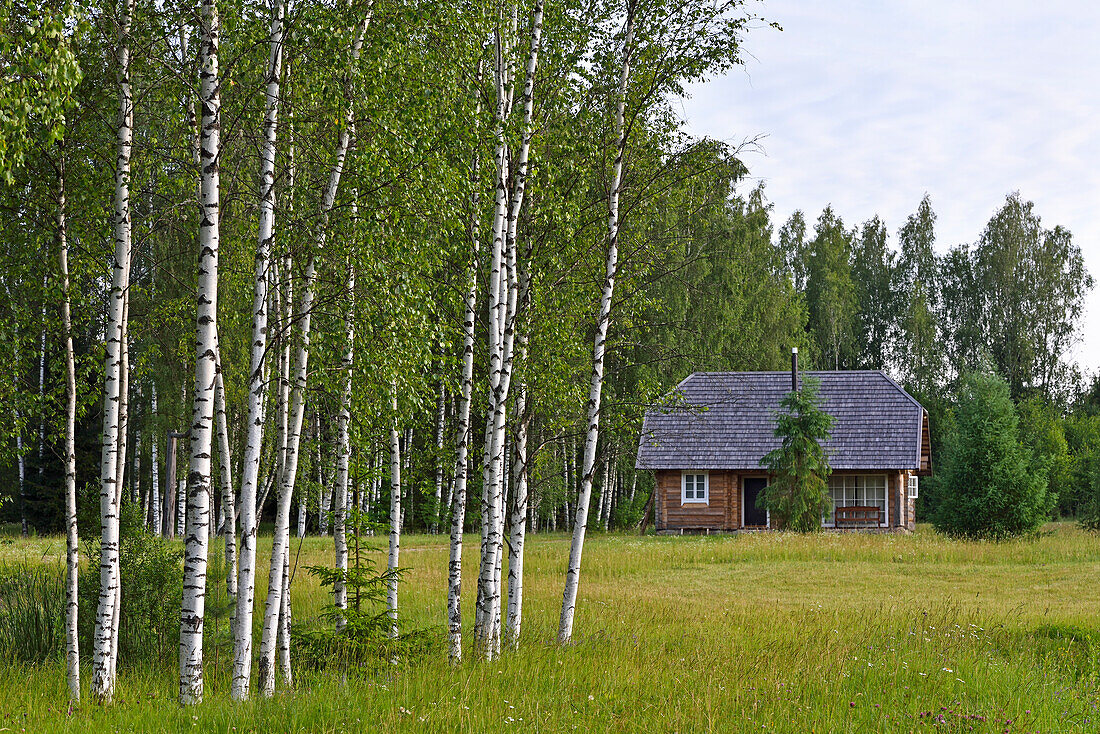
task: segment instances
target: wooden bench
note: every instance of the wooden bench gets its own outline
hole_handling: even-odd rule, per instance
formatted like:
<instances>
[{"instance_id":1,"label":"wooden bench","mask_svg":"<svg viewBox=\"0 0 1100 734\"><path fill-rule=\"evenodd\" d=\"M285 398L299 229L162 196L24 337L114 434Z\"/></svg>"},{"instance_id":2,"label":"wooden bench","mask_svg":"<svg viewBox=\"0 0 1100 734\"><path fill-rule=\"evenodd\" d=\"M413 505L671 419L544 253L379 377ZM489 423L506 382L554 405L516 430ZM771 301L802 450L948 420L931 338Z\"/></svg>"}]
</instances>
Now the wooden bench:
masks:
<instances>
[{"instance_id":1,"label":"wooden bench","mask_svg":"<svg viewBox=\"0 0 1100 734\"><path fill-rule=\"evenodd\" d=\"M838 527L856 525L878 525L880 521L880 508L873 506L847 506L843 507L837 507L835 511L835 525Z\"/></svg>"}]
</instances>

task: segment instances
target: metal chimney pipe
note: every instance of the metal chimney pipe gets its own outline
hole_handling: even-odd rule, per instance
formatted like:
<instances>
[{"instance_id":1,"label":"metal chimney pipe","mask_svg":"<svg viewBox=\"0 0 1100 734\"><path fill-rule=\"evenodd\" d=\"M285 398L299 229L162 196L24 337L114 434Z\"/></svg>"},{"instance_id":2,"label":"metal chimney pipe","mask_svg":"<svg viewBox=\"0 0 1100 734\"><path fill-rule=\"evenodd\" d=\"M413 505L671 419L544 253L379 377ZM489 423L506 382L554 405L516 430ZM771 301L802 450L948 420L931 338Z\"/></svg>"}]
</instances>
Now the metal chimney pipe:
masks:
<instances>
[{"instance_id":1,"label":"metal chimney pipe","mask_svg":"<svg viewBox=\"0 0 1100 734\"><path fill-rule=\"evenodd\" d=\"M797 392L799 388L798 385L798 347L792 347L791 364L791 376L792 392Z\"/></svg>"}]
</instances>

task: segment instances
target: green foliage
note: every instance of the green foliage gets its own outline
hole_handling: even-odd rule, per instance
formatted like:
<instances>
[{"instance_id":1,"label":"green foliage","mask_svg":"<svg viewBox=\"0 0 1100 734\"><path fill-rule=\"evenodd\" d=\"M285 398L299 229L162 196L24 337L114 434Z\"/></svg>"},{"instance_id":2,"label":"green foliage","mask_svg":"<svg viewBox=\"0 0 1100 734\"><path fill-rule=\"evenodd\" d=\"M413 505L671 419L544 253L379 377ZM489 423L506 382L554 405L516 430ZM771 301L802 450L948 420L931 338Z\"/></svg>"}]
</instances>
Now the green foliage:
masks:
<instances>
[{"instance_id":1,"label":"green foliage","mask_svg":"<svg viewBox=\"0 0 1100 734\"><path fill-rule=\"evenodd\" d=\"M636 492L633 502L626 496L621 497L613 508L610 521L610 528L629 530L638 527L642 520L643 515L646 509L650 494L649 492Z\"/></svg>"},{"instance_id":2,"label":"green foliage","mask_svg":"<svg viewBox=\"0 0 1100 734\"><path fill-rule=\"evenodd\" d=\"M80 80L81 72L76 55L69 46L76 12L73 4L28 3L17 0L0 0L0 90L0 178L10 184L13 180L12 170L24 164L27 152L37 144L50 144L62 136L65 111L71 104L70 97Z\"/></svg>"},{"instance_id":3,"label":"green foliage","mask_svg":"<svg viewBox=\"0 0 1100 734\"><path fill-rule=\"evenodd\" d=\"M63 648L64 571L50 566L22 562L10 566L0 565L0 662L14 663L41 663L58 659Z\"/></svg>"},{"instance_id":4,"label":"green foliage","mask_svg":"<svg viewBox=\"0 0 1100 734\"><path fill-rule=\"evenodd\" d=\"M120 545L121 593L118 651L120 661L172 661L178 654L183 575L182 566L182 549L132 523L123 525L132 529L122 536ZM80 617L82 645L90 645L100 590L100 574L92 572L81 574L79 591L82 613ZM92 541L83 553L86 558L99 559L98 542ZM90 650L82 650L82 654L90 654Z\"/></svg>"},{"instance_id":5,"label":"green foliage","mask_svg":"<svg viewBox=\"0 0 1100 734\"><path fill-rule=\"evenodd\" d=\"M859 301L856 283L852 273L852 234L845 230L844 223L833 211L831 207L825 207L815 226L814 238L808 245L806 299L809 316L808 329L815 340L824 367L829 369L854 368L856 361L855 340L859 314Z\"/></svg>"},{"instance_id":6,"label":"green foliage","mask_svg":"<svg viewBox=\"0 0 1100 734\"><path fill-rule=\"evenodd\" d=\"M782 411L775 414L776 425L775 435L782 439L782 445L765 456L760 462L772 476L770 483L757 499L758 506L769 511L778 529L805 532L820 530L821 519L829 503L827 480L831 472L821 441L827 440L834 418L821 409L818 381L804 377L801 389L787 394L780 402Z\"/></svg>"},{"instance_id":7,"label":"green foliage","mask_svg":"<svg viewBox=\"0 0 1100 734\"><path fill-rule=\"evenodd\" d=\"M1045 470L1048 494L1059 499L1058 509L1064 508L1060 501L1063 496L1071 500L1072 480L1072 463L1062 418L1054 406L1038 396L1033 396L1020 403L1017 407L1019 418L1019 430L1021 441L1031 452L1031 462L1034 470Z\"/></svg>"},{"instance_id":8,"label":"green foliage","mask_svg":"<svg viewBox=\"0 0 1100 734\"><path fill-rule=\"evenodd\" d=\"M309 566L305 569L320 582L322 588L332 589L342 579L347 589L348 608L342 611L332 603L324 605L318 620L292 625L292 651L298 665L314 670L335 667L346 671L350 668L368 669L388 666L396 659L413 660L442 651L445 641L440 630L430 629L406 631L396 637L390 636L393 624L386 607L387 590L391 580L400 580L400 569L378 571L372 561L360 558L356 552L353 565L344 570L323 566ZM341 630L336 628L341 620L345 624Z\"/></svg>"},{"instance_id":9,"label":"green foliage","mask_svg":"<svg viewBox=\"0 0 1100 734\"><path fill-rule=\"evenodd\" d=\"M942 493L934 523L938 530L952 536L998 539L1034 532L1049 515L1056 499L1049 491L1045 467L1035 467L1028 449L1020 443L1018 416L1010 398L1008 383L1000 376L971 372L964 377L960 386L958 407L954 413L958 432L953 436L942 478Z\"/></svg>"}]
</instances>

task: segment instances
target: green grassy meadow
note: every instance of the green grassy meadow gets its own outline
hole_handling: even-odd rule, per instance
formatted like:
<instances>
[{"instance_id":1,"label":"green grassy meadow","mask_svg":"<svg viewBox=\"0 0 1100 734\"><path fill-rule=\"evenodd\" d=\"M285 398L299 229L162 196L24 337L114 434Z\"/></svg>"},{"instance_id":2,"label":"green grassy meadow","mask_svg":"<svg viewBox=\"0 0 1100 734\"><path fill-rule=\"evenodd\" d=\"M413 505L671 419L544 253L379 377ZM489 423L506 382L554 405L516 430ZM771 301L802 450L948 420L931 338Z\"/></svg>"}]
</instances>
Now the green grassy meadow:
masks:
<instances>
[{"instance_id":1,"label":"green grassy meadow","mask_svg":"<svg viewBox=\"0 0 1100 734\"><path fill-rule=\"evenodd\" d=\"M1036 539L997 543L948 541L923 526L914 536L761 534L713 537L591 536L586 546L574 644L564 649L554 643L569 539L563 535L533 535L527 545L524 631L521 649L490 663L471 660L452 668L443 656L394 663L373 671L297 671L296 687L269 700L238 704L228 702L225 645L208 652L206 703L186 710L177 706L175 670L129 666L122 659L116 701L105 708L86 702L70 709L62 665L23 667L0 664L0 731L91 731L353 732L358 731L475 732L489 731L816 732L1100 732L1100 538L1060 523ZM403 627L443 627L448 543L442 537L404 537L401 563L407 570L400 597ZM39 538L0 545L0 562L59 563L62 538ZM295 621L317 615L326 597L312 577L298 572L292 589ZM298 566L331 562L331 539L309 538L293 546ZM472 614L477 538L466 538L464 613ZM376 538L374 556L384 565L383 538Z\"/></svg>"}]
</instances>

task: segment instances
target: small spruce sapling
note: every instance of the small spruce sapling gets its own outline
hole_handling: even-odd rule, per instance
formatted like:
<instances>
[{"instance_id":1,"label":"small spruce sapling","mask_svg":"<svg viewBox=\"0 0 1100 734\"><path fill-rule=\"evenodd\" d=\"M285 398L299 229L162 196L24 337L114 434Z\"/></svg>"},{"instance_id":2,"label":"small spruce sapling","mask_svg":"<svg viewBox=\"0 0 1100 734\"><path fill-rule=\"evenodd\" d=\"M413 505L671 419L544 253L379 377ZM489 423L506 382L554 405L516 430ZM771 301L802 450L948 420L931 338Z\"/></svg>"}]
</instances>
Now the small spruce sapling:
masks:
<instances>
[{"instance_id":1,"label":"small spruce sapling","mask_svg":"<svg viewBox=\"0 0 1100 734\"><path fill-rule=\"evenodd\" d=\"M821 519L829 504L827 483L831 470L821 443L828 438L834 419L820 407L819 382L810 378L804 378L801 389L788 393L780 402L782 410L775 413L775 435L782 439L782 444L761 459L761 465L767 468L771 478L769 485L759 495L757 501L759 508L769 511L777 529L804 532L818 531L821 526Z\"/></svg>"}]
</instances>

